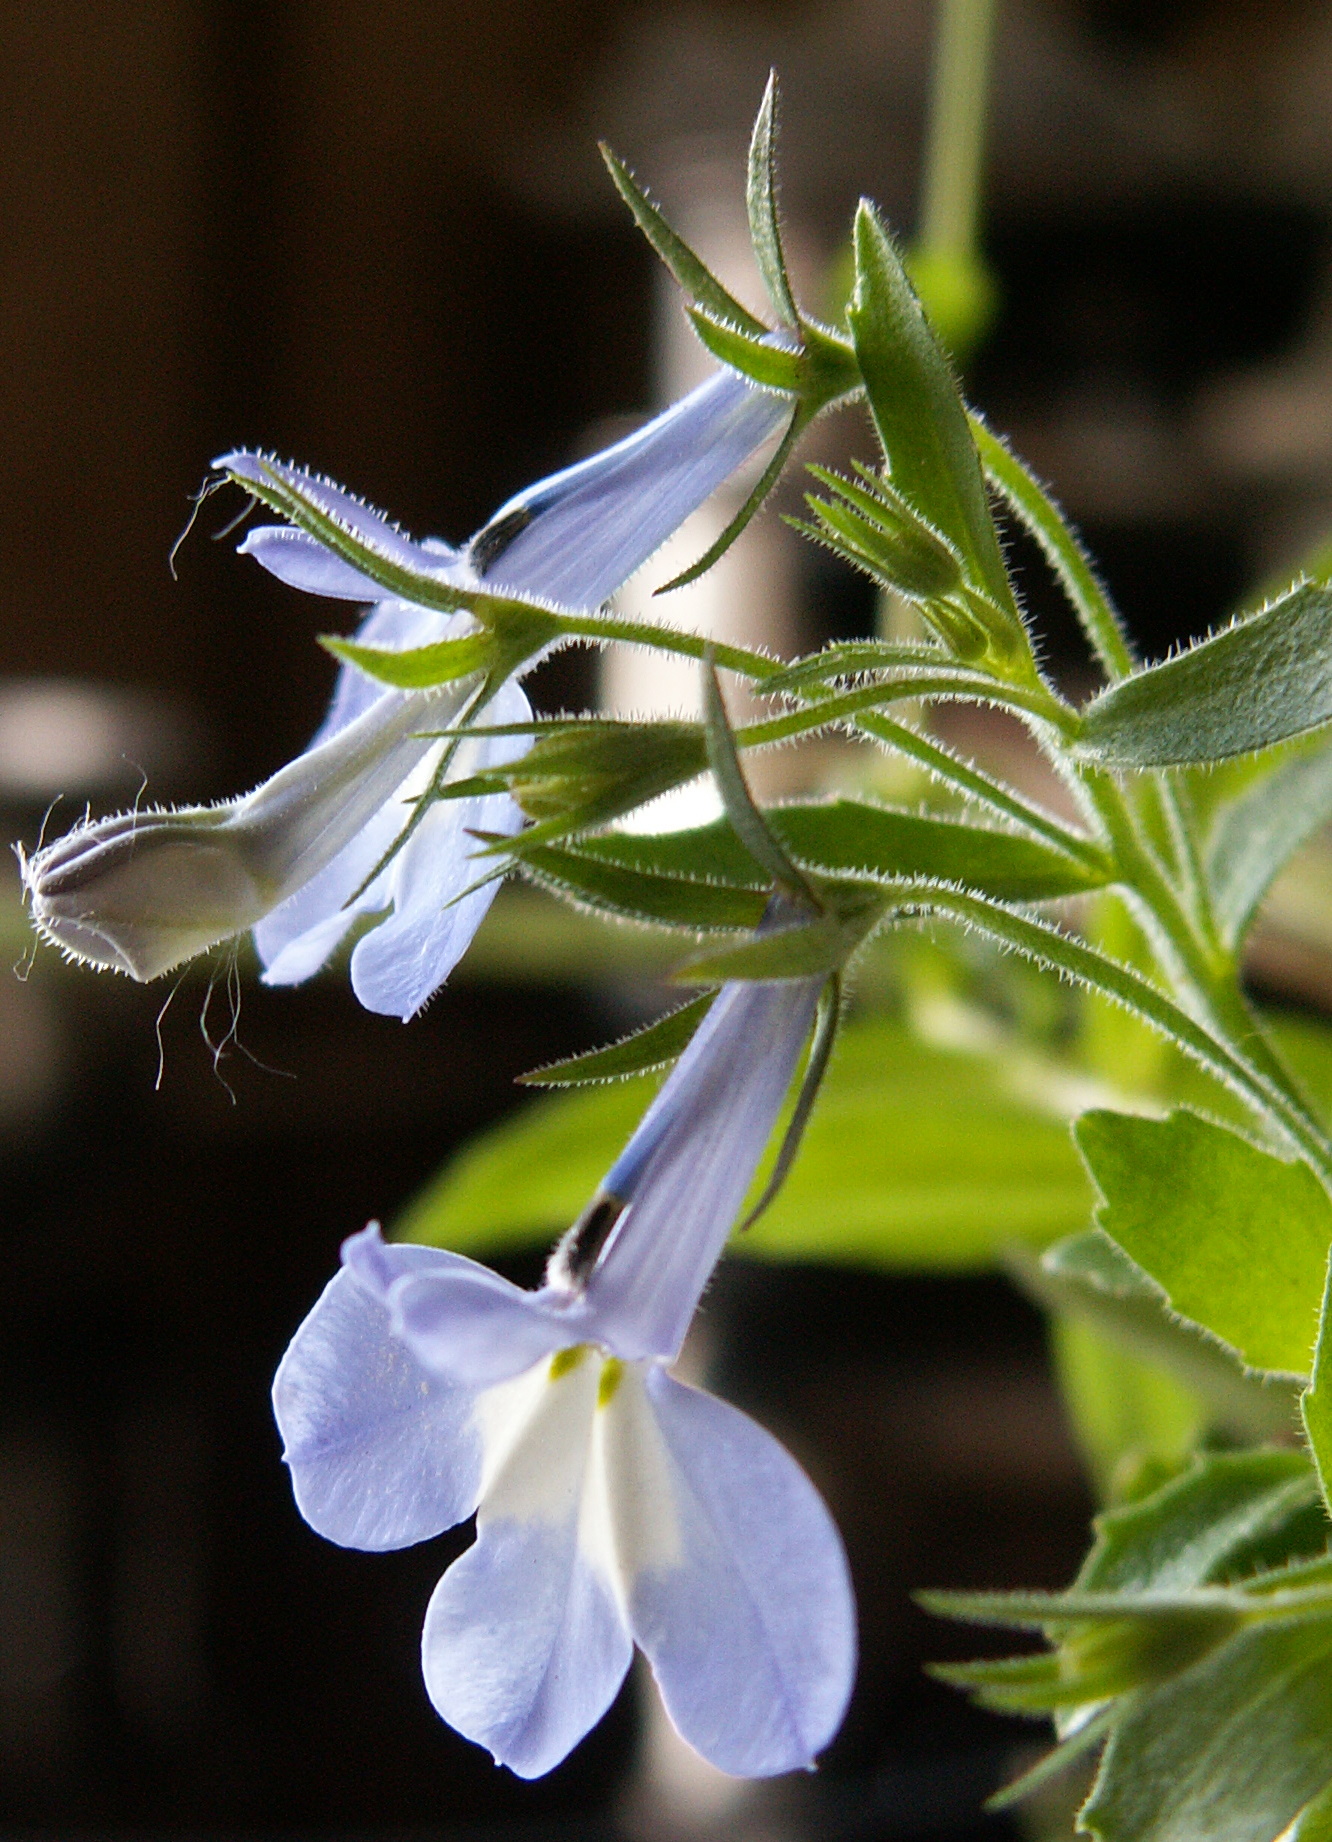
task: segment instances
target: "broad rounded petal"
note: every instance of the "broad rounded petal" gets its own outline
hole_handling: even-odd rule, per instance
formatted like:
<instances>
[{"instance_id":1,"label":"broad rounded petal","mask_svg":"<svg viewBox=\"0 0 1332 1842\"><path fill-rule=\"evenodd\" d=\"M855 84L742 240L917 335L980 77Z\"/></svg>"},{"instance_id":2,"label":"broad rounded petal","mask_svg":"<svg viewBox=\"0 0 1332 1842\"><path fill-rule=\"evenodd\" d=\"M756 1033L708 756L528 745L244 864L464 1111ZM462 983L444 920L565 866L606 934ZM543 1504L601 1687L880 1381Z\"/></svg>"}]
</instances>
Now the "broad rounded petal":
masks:
<instances>
[{"instance_id":1,"label":"broad rounded petal","mask_svg":"<svg viewBox=\"0 0 1332 1842\"><path fill-rule=\"evenodd\" d=\"M767 1776L810 1766L841 1724L853 1685L856 1659L855 1610L844 1551L831 1517L809 1480L775 1439L737 1409L653 1370L644 1384L669 1467L679 1552L674 1562L661 1562L659 1529L639 1558L622 1550L633 1635L648 1657L670 1718L686 1742L719 1769L738 1776ZM634 1450L608 1453L607 1467L617 1492L634 1489ZM608 1412L607 1442L614 1440L615 1401Z\"/></svg>"},{"instance_id":2,"label":"broad rounded petal","mask_svg":"<svg viewBox=\"0 0 1332 1842\"><path fill-rule=\"evenodd\" d=\"M262 526L252 529L237 548L238 554L249 556L286 585L319 596L370 603L381 598L382 589L305 532L290 526Z\"/></svg>"},{"instance_id":3,"label":"broad rounded petal","mask_svg":"<svg viewBox=\"0 0 1332 1842\"><path fill-rule=\"evenodd\" d=\"M300 1513L321 1534L342 1546L377 1551L400 1548L432 1536L466 1518L477 1505L483 1455L474 1391L427 1373L390 1329L388 1309L345 1269L332 1280L293 1338L274 1379L273 1402ZM404 1250L408 1257L429 1256L431 1249Z\"/></svg>"},{"instance_id":4,"label":"broad rounded petal","mask_svg":"<svg viewBox=\"0 0 1332 1842\"><path fill-rule=\"evenodd\" d=\"M506 503L473 540L469 550L488 586L542 596L569 608L599 605L647 560L695 508L767 440L790 423L793 400L758 389L731 371L721 371L625 440L529 488ZM503 542L503 532L511 525L516 533Z\"/></svg>"},{"instance_id":5,"label":"broad rounded petal","mask_svg":"<svg viewBox=\"0 0 1332 1842\"><path fill-rule=\"evenodd\" d=\"M544 1296L524 1290L483 1265L453 1252L406 1243L384 1243L375 1224L343 1243L342 1260L365 1290L387 1307L393 1332L407 1345L416 1361L434 1375L475 1389L488 1388L528 1370L545 1356L579 1339Z\"/></svg>"},{"instance_id":6,"label":"broad rounded petal","mask_svg":"<svg viewBox=\"0 0 1332 1842\"><path fill-rule=\"evenodd\" d=\"M426 816L392 868L393 914L360 941L352 955L351 976L355 995L368 1010L408 1020L421 1010L466 952L497 891L498 881L490 881L458 901L463 891L482 879L494 865L477 856L472 831L512 834L521 827L522 814L506 793L464 800L439 802ZM518 758L531 744L528 736L478 737L461 771L474 772ZM508 683L485 709L481 721L502 726L530 719L530 705L518 685Z\"/></svg>"},{"instance_id":7,"label":"broad rounded petal","mask_svg":"<svg viewBox=\"0 0 1332 1842\"><path fill-rule=\"evenodd\" d=\"M537 1381L542 1391L534 1411L531 1389L519 1381L508 1393L524 1415L496 1474L489 1477L478 1520L478 1540L445 1574L429 1603L422 1640L423 1671L431 1702L446 1721L524 1779L540 1776L558 1764L607 1710L627 1671L633 1647L605 1567L580 1539L592 1424L601 1365L587 1358L555 1382ZM487 1445L506 1430L502 1424L487 1432Z\"/></svg>"}]
</instances>

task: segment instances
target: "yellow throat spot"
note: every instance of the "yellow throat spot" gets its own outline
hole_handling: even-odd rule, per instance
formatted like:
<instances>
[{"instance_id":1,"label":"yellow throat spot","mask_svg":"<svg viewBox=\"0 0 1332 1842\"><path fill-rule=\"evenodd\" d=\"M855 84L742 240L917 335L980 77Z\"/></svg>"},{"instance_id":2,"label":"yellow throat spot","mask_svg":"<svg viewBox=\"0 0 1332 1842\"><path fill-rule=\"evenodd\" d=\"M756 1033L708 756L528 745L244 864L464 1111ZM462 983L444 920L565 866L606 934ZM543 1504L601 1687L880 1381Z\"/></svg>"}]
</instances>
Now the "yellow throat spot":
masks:
<instances>
[{"instance_id":1,"label":"yellow throat spot","mask_svg":"<svg viewBox=\"0 0 1332 1842\"><path fill-rule=\"evenodd\" d=\"M577 1368L587 1353L589 1346L581 1344L557 1350L550 1359L549 1380L554 1383Z\"/></svg>"},{"instance_id":2,"label":"yellow throat spot","mask_svg":"<svg viewBox=\"0 0 1332 1842\"><path fill-rule=\"evenodd\" d=\"M624 1365L618 1358L606 1358L599 1380L597 1400L597 1408L604 1408L609 1405L615 1394L622 1378Z\"/></svg>"}]
</instances>

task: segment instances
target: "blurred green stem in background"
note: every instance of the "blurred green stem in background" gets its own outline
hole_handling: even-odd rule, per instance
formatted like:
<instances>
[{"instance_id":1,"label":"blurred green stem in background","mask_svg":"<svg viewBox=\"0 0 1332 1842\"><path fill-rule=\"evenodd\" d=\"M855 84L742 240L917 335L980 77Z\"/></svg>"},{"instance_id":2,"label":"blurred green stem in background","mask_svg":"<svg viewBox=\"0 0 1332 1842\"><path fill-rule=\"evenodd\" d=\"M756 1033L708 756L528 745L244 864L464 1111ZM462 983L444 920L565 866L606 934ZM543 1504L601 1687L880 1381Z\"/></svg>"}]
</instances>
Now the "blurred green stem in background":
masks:
<instances>
[{"instance_id":1,"label":"blurred green stem in background","mask_svg":"<svg viewBox=\"0 0 1332 1842\"><path fill-rule=\"evenodd\" d=\"M964 367L991 325L997 304L997 288L977 246L982 160L996 0L940 0L923 173L919 234L909 259L909 271L936 333L956 363Z\"/></svg>"}]
</instances>

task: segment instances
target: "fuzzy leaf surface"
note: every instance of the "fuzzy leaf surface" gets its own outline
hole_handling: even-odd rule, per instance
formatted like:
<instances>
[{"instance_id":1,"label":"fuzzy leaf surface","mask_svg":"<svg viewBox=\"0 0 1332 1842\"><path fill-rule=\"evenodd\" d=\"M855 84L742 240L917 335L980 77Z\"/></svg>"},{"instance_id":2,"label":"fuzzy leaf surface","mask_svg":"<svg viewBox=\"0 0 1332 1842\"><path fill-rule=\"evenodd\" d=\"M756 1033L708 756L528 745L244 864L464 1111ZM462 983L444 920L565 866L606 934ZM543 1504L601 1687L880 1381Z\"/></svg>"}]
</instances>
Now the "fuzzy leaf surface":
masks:
<instances>
[{"instance_id":1,"label":"fuzzy leaf surface","mask_svg":"<svg viewBox=\"0 0 1332 1842\"><path fill-rule=\"evenodd\" d=\"M1165 1290L1175 1311L1216 1334L1254 1368L1301 1376L1310 1370L1332 1234L1332 1202L1306 1165L1282 1160L1189 1110L1179 1109L1162 1122L1100 1110L1083 1115L1075 1129L1076 1140L1104 1200L1096 1216L1100 1226Z\"/></svg>"},{"instance_id":2,"label":"fuzzy leaf surface","mask_svg":"<svg viewBox=\"0 0 1332 1842\"><path fill-rule=\"evenodd\" d=\"M1098 696L1085 710L1075 750L1082 759L1106 766L1136 768L1199 764L1259 751L1332 721L1332 587L1306 581L1263 610L1202 641L1185 652L1124 679Z\"/></svg>"}]
</instances>

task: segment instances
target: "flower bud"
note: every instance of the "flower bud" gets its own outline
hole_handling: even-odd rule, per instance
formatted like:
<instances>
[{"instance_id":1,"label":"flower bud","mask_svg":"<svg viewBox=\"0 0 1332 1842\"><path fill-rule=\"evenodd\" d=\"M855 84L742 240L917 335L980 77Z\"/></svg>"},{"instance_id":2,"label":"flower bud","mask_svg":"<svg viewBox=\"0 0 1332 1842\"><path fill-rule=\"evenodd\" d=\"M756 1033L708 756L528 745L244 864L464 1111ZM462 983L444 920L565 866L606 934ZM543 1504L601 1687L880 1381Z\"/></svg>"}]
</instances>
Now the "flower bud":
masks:
<instances>
[{"instance_id":1,"label":"flower bud","mask_svg":"<svg viewBox=\"0 0 1332 1842\"><path fill-rule=\"evenodd\" d=\"M434 742L421 731L447 720L462 693L434 700L421 693L383 696L355 722L285 766L247 796L215 807L129 812L81 825L20 863L34 926L70 957L147 981L252 925L324 867L399 788Z\"/></svg>"}]
</instances>

